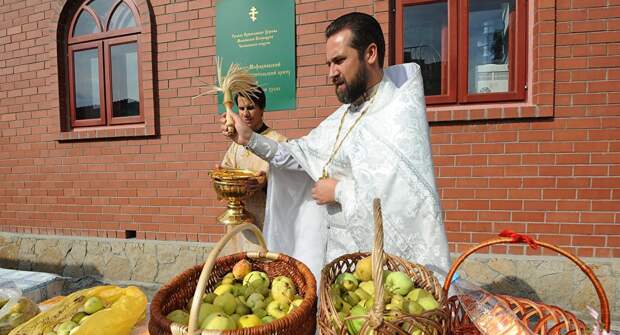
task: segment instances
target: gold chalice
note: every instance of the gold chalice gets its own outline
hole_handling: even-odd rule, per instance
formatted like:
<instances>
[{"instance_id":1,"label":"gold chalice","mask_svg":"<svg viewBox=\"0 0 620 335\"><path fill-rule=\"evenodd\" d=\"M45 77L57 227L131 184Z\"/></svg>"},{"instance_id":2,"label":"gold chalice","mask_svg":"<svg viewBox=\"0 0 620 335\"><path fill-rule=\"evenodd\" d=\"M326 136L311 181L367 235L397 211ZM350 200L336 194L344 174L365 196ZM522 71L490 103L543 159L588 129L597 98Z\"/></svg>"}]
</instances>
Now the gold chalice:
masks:
<instances>
[{"instance_id":1,"label":"gold chalice","mask_svg":"<svg viewBox=\"0 0 620 335\"><path fill-rule=\"evenodd\" d=\"M237 225L247 223L254 223L254 216L246 210L242 199L252 195L256 188L249 187L253 184L259 183L261 177L257 176L256 172L250 170L238 169L231 169L223 168L208 172L213 182L214 188L219 199L225 199L227 202L227 208L217 219L218 222L226 225Z\"/></svg>"}]
</instances>

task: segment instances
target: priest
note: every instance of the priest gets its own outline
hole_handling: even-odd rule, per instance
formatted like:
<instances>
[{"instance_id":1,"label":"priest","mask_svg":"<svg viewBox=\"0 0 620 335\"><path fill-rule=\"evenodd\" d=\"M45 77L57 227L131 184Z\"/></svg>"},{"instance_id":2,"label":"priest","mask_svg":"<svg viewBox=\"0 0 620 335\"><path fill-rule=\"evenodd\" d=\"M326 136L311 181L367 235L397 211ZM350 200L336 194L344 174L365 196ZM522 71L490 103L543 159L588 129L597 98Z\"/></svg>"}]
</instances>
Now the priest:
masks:
<instances>
[{"instance_id":1,"label":"priest","mask_svg":"<svg viewBox=\"0 0 620 335\"><path fill-rule=\"evenodd\" d=\"M449 255L439 198L436 190L420 68L415 64L403 64L383 69L385 54L385 43L380 25L373 17L362 13L351 13L339 17L326 28L326 63L329 68L329 79L342 106L329 116L306 136L280 144L254 132L235 116L235 132L227 131L222 118L222 132L233 140L267 161L270 165L264 233L270 250L290 255L304 262L319 280L322 266L342 254L371 250L374 238L372 203L373 198L381 198L384 228L384 249L389 253L419 264L435 266L446 271L449 267Z\"/></svg>"}]
</instances>

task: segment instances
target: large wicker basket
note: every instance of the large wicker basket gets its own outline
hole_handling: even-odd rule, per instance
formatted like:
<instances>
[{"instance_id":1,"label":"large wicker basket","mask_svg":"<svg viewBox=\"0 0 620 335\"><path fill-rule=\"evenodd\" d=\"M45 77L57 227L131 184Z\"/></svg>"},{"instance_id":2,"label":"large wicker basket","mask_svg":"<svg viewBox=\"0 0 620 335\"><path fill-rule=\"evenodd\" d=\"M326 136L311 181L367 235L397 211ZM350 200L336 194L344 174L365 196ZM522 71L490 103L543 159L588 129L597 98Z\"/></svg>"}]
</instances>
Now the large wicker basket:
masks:
<instances>
[{"instance_id":1,"label":"large wicker basket","mask_svg":"<svg viewBox=\"0 0 620 335\"><path fill-rule=\"evenodd\" d=\"M448 325L448 315L445 308L446 298L443 290L431 271L420 265L411 263L402 258L384 253L383 248L383 226L379 199L375 199L374 203L375 227L375 238L372 253L354 253L341 256L324 266L321 275L319 317L317 323L322 335L347 335L347 328L343 321L338 317L338 313L329 296L329 290L338 275L347 272L354 272L357 261L372 254L372 262L373 266L372 277L375 289L375 298L374 305L368 316L364 316L365 321L359 333L360 335L369 334L372 330L376 334L409 334L401 328L406 323L412 328L420 329L423 334L433 335L446 334ZM408 315L401 313L389 321L384 318L383 283L383 269L391 271L401 271L405 273L413 280L415 287L423 288L432 294L442 307L433 311L429 311L417 316ZM349 317L344 321L358 319L363 317Z\"/></svg>"},{"instance_id":2,"label":"large wicker basket","mask_svg":"<svg viewBox=\"0 0 620 335\"><path fill-rule=\"evenodd\" d=\"M522 298L503 295L496 296L507 304L526 326L536 334L556 335L563 334L587 334L587 328L583 321L579 320L571 313L558 307L535 302ZM499 244L518 243L526 243L535 249L539 246L553 250L569 259L581 269L593 284L600 300L601 318L605 329L610 330L609 304L603 287L591 269L580 259L568 252L554 245L535 240L527 236L508 231L500 233L501 237L485 241L465 252L454 262L444 282L444 290L448 292L453 277L458 268L465 260L469 256L480 249ZM457 297L453 296L448 299L448 305L450 316L450 333L457 335L477 335L481 334L465 312Z\"/></svg>"},{"instance_id":3,"label":"large wicker basket","mask_svg":"<svg viewBox=\"0 0 620 335\"><path fill-rule=\"evenodd\" d=\"M283 254L267 252L264 240L259 230L253 224L244 224L236 227L224 236L215 246L204 265L197 265L181 273L156 292L151 304L151 319L149 323L149 331L151 335L225 334L243 335L275 334L304 334L311 335L315 334L316 316L316 282L310 270L301 262ZM250 328L222 331L197 330L198 312L203 292L211 292L226 273L230 272L235 263L243 259L249 260L253 268L265 272L271 278L281 275L289 276L297 287L299 293L303 298L303 303L284 318L276 320L268 324ZM229 240L236 234L244 230L251 230L256 236L262 249L258 252L243 252L216 258ZM166 315L176 309L183 308L192 299L189 327L174 323L167 319Z\"/></svg>"}]
</instances>

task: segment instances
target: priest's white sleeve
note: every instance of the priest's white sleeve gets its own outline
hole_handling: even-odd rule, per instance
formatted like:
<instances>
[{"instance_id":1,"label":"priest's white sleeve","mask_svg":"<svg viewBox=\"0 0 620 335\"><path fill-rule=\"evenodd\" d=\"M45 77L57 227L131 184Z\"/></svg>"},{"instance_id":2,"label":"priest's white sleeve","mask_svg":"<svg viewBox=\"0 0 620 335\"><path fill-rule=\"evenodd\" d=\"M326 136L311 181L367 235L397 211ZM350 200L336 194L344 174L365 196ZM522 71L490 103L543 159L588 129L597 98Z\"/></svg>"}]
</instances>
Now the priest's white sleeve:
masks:
<instances>
[{"instance_id":1,"label":"priest's white sleeve","mask_svg":"<svg viewBox=\"0 0 620 335\"><path fill-rule=\"evenodd\" d=\"M301 166L290 153L287 148L278 142L257 133L252 133L252 134L246 148L275 167L299 171L303 170Z\"/></svg>"}]
</instances>

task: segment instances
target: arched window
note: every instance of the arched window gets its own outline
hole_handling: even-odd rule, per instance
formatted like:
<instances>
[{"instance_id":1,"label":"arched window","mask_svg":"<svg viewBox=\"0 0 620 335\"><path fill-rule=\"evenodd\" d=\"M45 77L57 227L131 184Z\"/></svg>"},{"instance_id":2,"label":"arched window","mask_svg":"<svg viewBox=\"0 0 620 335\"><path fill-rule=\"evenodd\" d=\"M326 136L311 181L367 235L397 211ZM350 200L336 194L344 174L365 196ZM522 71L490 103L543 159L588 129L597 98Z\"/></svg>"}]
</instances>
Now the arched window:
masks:
<instances>
[{"instance_id":1,"label":"arched window","mask_svg":"<svg viewBox=\"0 0 620 335\"><path fill-rule=\"evenodd\" d=\"M141 77L140 44L139 39L141 32L138 10L130 0L90 0L81 5L71 21L67 39L69 106L71 127L106 126L144 122L142 82Z\"/></svg>"}]
</instances>

